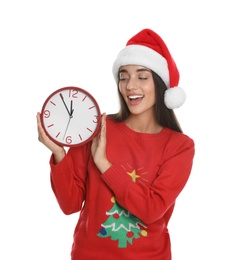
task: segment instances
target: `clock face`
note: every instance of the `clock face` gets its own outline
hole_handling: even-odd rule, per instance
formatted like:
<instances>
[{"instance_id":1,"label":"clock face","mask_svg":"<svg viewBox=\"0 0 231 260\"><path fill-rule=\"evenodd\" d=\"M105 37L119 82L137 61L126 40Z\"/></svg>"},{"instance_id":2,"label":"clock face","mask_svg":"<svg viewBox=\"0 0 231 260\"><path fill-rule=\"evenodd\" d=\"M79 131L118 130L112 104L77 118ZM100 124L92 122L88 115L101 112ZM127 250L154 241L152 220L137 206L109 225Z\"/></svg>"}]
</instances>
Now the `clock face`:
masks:
<instances>
[{"instance_id":1,"label":"clock face","mask_svg":"<svg viewBox=\"0 0 231 260\"><path fill-rule=\"evenodd\" d=\"M65 87L57 90L50 95L46 100L43 105L41 113L41 121L44 129L46 133L53 141L62 146L68 146L68 147L81 145L93 139L94 136L98 134L100 126L101 116L100 110L98 105L96 101L92 95L85 90L80 88L70 86L72 87Z\"/></svg>"}]
</instances>

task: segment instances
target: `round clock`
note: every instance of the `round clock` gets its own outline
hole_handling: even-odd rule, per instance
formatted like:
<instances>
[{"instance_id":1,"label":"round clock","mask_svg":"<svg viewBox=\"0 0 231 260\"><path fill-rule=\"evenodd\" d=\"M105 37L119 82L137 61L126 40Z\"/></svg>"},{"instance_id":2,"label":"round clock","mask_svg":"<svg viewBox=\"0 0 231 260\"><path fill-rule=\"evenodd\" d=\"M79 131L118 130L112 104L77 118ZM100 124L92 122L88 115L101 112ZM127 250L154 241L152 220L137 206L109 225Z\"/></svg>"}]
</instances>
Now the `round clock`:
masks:
<instances>
[{"instance_id":1,"label":"round clock","mask_svg":"<svg viewBox=\"0 0 231 260\"><path fill-rule=\"evenodd\" d=\"M74 86L67 87L61 88L52 93L45 101L42 107L41 116L41 122L44 129L46 133L53 141L62 146L72 147L81 145L91 140L99 133L101 117L100 109L96 101L92 95L85 90Z\"/></svg>"}]
</instances>

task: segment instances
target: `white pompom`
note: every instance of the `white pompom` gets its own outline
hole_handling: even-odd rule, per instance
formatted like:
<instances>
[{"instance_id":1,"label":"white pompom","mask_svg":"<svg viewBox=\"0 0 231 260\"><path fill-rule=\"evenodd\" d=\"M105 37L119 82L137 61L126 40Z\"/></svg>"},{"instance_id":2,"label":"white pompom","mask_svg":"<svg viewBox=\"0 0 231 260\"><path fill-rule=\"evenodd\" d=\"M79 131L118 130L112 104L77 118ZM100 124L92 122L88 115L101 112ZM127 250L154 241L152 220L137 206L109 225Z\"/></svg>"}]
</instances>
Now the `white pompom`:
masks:
<instances>
[{"instance_id":1,"label":"white pompom","mask_svg":"<svg viewBox=\"0 0 231 260\"><path fill-rule=\"evenodd\" d=\"M170 108L168 109L172 109L179 108L185 102L186 98L186 94L184 90L182 88L178 87L173 87L171 88L170 88L165 91L164 100L166 107Z\"/></svg>"}]
</instances>

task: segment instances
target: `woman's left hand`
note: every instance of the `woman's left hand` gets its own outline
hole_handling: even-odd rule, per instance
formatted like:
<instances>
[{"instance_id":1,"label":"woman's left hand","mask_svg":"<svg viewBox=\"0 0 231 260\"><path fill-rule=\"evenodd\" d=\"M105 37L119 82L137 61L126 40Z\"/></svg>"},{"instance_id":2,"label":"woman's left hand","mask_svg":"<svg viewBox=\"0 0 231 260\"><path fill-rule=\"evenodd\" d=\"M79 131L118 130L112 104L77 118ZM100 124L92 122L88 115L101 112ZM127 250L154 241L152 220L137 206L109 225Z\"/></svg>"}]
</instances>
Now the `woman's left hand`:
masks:
<instances>
[{"instance_id":1,"label":"woman's left hand","mask_svg":"<svg viewBox=\"0 0 231 260\"><path fill-rule=\"evenodd\" d=\"M108 160L106 154L106 115L104 112L101 119L101 129L99 135L94 138L92 142L91 149L93 159L100 172L103 173L111 166L111 164Z\"/></svg>"}]
</instances>

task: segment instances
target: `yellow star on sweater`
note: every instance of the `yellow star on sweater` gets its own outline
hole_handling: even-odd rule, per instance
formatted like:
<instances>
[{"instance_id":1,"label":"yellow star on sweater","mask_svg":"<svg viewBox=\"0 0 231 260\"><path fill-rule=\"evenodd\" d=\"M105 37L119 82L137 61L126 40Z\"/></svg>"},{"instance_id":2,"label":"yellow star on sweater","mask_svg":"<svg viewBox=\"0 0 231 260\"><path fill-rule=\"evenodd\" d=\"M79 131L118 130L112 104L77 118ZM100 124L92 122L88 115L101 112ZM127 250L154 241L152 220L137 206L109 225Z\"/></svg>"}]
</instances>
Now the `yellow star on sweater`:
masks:
<instances>
[{"instance_id":1,"label":"yellow star on sweater","mask_svg":"<svg viewBox=\"0 0 231 260\"><path fill-rule=\"evenodd\" d=\"M133 182L136 182L136 179L140 177L139 175L136 175L136 171L134 169L131 173L127 172L127 174L131 176Z\"/></svg>"}]
</instances>

